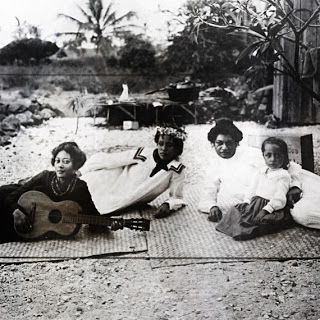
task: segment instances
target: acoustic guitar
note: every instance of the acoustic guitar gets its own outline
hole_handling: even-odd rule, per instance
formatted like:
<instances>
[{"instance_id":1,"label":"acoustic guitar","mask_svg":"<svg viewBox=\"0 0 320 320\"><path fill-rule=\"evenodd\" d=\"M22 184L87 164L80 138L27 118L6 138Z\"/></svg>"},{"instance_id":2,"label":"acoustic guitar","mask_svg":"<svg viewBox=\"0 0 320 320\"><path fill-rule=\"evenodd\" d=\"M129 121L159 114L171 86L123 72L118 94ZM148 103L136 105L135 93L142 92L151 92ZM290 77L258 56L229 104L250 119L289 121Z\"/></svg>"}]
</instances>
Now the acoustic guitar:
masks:
<instances>
[{"instance_id":1,"label":"acoustic guitar","mask_svg":"<svg viewBox=\"0 0 320 320\"><path fill-rule=\"evenodd\" d=\"M141 218L133 218L129 219L117 218L112 218L104 216L100 216L86 215L81 213L81 208L76 202L68 200L59 202L55 202L43 193L38 191L28 191L21 196L18 201L19 209L27 215L31 223L32 227L30 231L23 233L16 230L18 235L27 240L47 238L68 238L76 234L79 230L82 224L106 226L110 227L113 231L125 228L128 228L132 230L149 231L150 227L150 220Z\"/></svg>"}]
</instances>

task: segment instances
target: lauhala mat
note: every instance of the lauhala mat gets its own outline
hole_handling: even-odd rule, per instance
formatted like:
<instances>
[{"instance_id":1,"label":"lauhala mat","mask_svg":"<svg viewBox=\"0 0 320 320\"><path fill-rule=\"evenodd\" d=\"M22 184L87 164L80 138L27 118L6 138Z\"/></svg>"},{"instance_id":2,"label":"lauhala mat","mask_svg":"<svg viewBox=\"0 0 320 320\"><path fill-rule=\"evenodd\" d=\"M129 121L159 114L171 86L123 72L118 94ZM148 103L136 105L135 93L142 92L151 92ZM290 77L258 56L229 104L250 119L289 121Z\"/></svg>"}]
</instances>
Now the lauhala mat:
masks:
<instances>
[{"instance_id":1,"label":"lauhala mat","mask_svg":"<svg viewBox=\"0 0 320 320\"><path fill-rule=\"evenodd\" d=\"M18 263L44 261L53 261L77 258L108 256L112 255L115 256L122 254L132 254L147 251L146 237L145 232L135 231L126 229L115 231L109 231L97 234L90 232L87 227L83 226L75 237L67 240L56 239L52 240L43 240L28 242L13 242L0 244L0 263ZM133 217L133 215L129 214L124 217L127 218ZM135 213L134 216L139 214Z\"/></svg>"},{"instance_id":2,"label":"lauhala mat","mask_svg":"<svg viewBox=\"0 0 320 320\"><path fill-rule=\"evenodd\" d=\"M311 259L320 257L320 245L319 247L320 234L320 230L309 229L297 226L293 228L284 230L278 233L272 234L246 241L236 241L229 237L215 230L215 223L209 222L206 214L200 213L197 209L197 205L200 193L199 189L191 186L185 189L185 196L188 206L185 207L166 218L153 220L151 224L151 230L147 233L148 253L150 259L153 267L180 265L195 263L202 263L222 261L249 261L261 259L274 260L301 259ZM155 208L140 212L144 218L151 218ZM157 206L167 199L162 195L151 204Z\"/></svg>"}]
</instances>

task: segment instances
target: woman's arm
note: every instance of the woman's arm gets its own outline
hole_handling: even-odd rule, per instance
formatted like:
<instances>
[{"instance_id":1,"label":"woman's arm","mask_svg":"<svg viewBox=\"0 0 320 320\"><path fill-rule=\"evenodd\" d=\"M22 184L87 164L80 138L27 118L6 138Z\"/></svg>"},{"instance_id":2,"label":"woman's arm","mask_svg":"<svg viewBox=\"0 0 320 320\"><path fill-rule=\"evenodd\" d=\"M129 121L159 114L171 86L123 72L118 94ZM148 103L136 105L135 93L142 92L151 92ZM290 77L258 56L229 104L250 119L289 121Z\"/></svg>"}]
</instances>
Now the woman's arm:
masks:
<instances>
[{"instance_id":1,"label":"woman's arm","mask_svg":"<svg viewBox=\"0 0 320 320\"><path fill-rule=\"evenodd\" d=\"M183 206L187 204L186 203L183 199L183 192L185 176L184 171L180 172L182 173L176 173L174 172L172 176L170 181L169 192L169 198L164 202L169 205L169 209L174 211L177 210Z\"/></svg>"},{"instance_id":2,"label":"woman's arm","mask_svg":"<svg viewBox=\"0 0 320 320\"><path fill-rule=\"evenodd\" d=\"M210 209L217 206L217 198L220 187L221 181L219 175L212 175L211 173L204 184L203 188L201 189L202 193L201 199L200 200L198 204L198 210L205 213L210 213Z\"/></svg>"},{"instance_id":3,"label":"woman's arm","mask_svg":"<svg viewBox=\"0 0 320 320\"><path fill-rule=\"evenodd\" d=\"M288 168L288 172L291 178L290 184L290 188L291 188L298 187L296 188L302 189L302 169L300 165L296 163L291 161L289 166Z\"/></svg>"},{"instance_id":4,"label":"woman's arm","mask_svg":"<svg viewBox=\"0 0 320 320\"><path fill-rule=\"evenodd\" d=\"M78 198L76 202L79 204L82 209L82 213L84 214L91 215L100 215L99 211L97 210L95 206L88 188L86 182L80 179L79 184L80 186L78 190L74 190L77 194L77 198Z\"/></svg>"}]
</instances>

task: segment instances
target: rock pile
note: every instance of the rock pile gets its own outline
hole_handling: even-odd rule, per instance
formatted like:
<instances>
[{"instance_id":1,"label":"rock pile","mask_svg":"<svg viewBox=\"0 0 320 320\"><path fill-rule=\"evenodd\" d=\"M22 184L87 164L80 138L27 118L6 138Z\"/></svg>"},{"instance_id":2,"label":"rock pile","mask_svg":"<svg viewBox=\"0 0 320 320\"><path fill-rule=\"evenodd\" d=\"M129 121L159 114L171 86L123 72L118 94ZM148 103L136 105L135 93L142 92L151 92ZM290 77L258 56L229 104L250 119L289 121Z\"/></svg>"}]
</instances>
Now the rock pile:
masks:
<instances>
[{"instance_id":1,"label":"rock pile","mask_svg":"<svg viewBox=\"0 0 320 320\"><path fill-rule=\"evenodd\" d=\"M51 118L59 116L64 116L62 112L52 107L48 104L40 104L36 99L31 101L30 105L16 104L5 104L0 102L0 146L10 144L10 138L16 136L22 126L26 127L29 126L38 125L47 120Z\"/></svg>"}]
</instances>

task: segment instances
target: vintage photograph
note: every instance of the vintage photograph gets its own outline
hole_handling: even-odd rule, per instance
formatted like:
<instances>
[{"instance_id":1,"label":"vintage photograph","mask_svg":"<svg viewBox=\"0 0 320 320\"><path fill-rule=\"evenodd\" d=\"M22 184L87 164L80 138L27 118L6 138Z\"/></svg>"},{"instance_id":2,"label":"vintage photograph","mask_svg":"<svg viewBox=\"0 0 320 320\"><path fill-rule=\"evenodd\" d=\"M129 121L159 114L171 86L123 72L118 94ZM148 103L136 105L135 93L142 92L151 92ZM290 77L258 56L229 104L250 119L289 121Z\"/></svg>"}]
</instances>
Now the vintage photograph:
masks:
<instances>
[{"instance_id":1,"label":"vintage photograph","mask_svg":"<svg viewBox=\"0 0 320 320\"><path fill-rule=\"evenodd\" d=\"M320 0L122 0L11 0L0 5L0 319L17 320L33 319L72 320L81 319L142 320L240 320L320 320L320 244Z\"/></svg>"}]
</instances>

